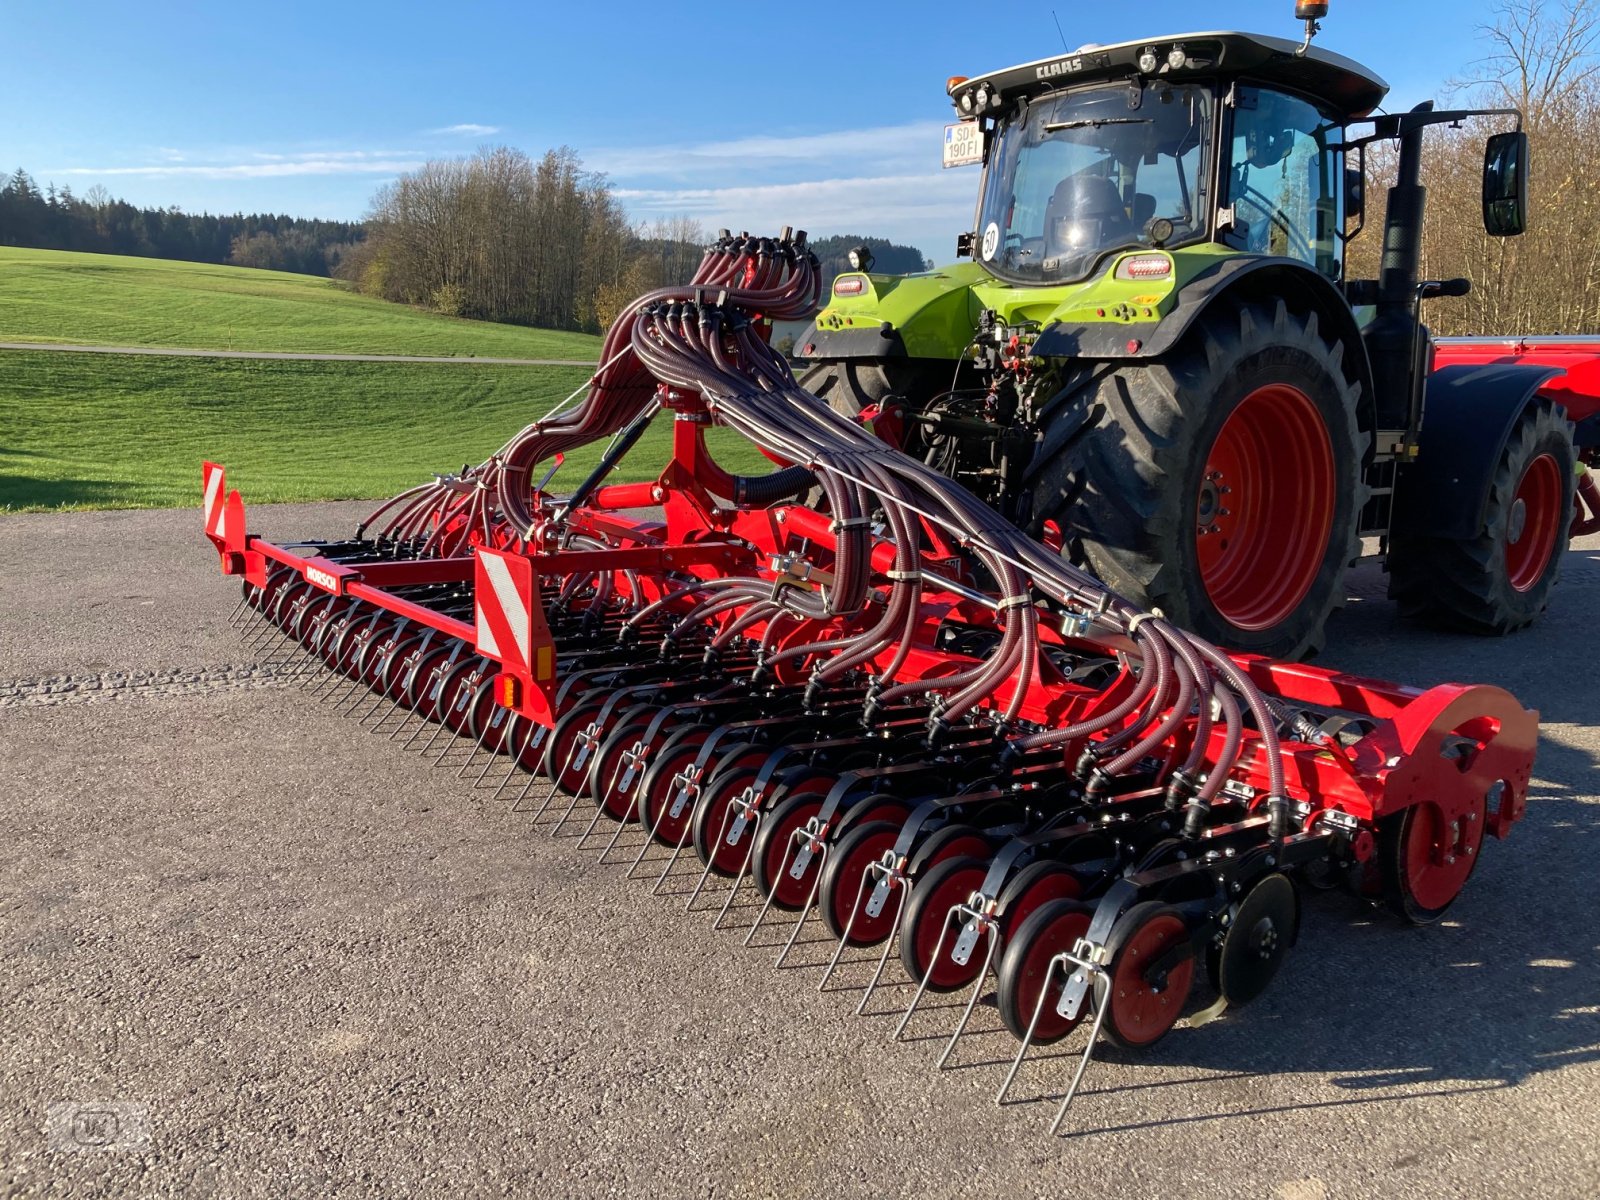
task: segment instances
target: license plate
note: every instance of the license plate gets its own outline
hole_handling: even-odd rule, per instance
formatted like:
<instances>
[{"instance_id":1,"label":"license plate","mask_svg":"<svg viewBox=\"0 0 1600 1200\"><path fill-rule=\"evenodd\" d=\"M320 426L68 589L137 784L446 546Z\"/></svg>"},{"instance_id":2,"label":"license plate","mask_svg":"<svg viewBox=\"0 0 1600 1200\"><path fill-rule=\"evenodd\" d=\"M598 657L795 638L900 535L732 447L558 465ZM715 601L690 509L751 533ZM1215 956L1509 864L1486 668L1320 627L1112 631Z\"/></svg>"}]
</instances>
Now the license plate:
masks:
<instances>
[{"instance_id":1,"label":"license plate","mask_svg":"<svg viewBox=\"0 0 1600 1200\"><path fill-rule=\"evenodd\" d=\"M978 121L964 121L946 126L943 151L943 167L948 168L975 164L983 162L983 139Z\"/></svg>"}]
</instances>

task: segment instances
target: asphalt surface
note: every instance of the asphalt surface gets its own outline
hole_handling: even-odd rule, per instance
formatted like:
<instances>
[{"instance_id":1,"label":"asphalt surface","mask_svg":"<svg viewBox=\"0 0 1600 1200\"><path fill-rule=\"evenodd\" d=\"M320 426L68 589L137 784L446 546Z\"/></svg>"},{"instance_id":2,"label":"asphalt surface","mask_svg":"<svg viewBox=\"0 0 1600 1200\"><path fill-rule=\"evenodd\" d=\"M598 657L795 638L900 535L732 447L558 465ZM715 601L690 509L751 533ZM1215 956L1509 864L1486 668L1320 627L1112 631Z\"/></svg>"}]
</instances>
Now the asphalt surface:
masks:
<instances>
[{"instance_id":1,"label":"asphalt surface","mask_svg":"<svg viewBox=\"0 0 1600 1200\"><path fill-rule=\"evenodd\" d=\"M899 1046L890 1033L910 990L898 976L865 1018L852 1015L867 968L857 959L830 994L815 990L829 946L803 936L798 970L771 969L782 926L757 933L758 950L682 908L690 877L675 876L660 897L567 836L317 703L226 625L235 597L190 511L10 516L0 522L0 1193L10 1196L583 1195L1340 1197L1592 1197L1600 1192L1600 960L1593 902L1600 847L1600 740L1591 693L1600 597L1600 539L1572 553L1547 620L1503 642L1438 635L1400 624L1373 570L1358 573L1355 600L1334 622L1327 662L1423 685L1452 678L1501 682L1546 715L1531 812L1507 842L1493 844L1447 922L1417 931L1332 893L1309 902L1301 942L1261 1000L1201 1029L1180 1029L1142 1058L1108 1053L1094 1065L1063 1138L1045 1136L1076 1040L1025 1067L1009 1108L991 1102L1014 1044L983 1006L950 1071L932 1069L956 1010L934 1006ZM253 527L280 536L341 533L359 505L258 509Z\"/></svg>"},{"instance_id":2,"label":"asphalt surface","mask_svg":"<svg viewBox=\"0 0 1600 1200\"><path fill-rule=\"evenodd\" d=\"M598 365L595 361L582 360L455 356L419 356L363 354L247 351L193 348L126 346L23 342L0 342L0 351L47 351L125 355L231 359L354 362L585 367Z\"/></svg>"}]
</instances>

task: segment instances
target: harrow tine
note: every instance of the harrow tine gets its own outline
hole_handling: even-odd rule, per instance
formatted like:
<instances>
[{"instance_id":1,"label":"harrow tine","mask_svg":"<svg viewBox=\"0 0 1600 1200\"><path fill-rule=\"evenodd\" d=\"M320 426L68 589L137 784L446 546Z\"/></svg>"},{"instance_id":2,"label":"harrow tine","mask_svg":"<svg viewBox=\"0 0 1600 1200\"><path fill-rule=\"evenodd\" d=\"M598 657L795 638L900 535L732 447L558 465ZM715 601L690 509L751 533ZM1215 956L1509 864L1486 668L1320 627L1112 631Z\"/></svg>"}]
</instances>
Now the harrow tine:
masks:
<instances>
[{"instance_id":1,"label":"harrow tine","mask_svg":"<svg viewBox=\"0 0 1600 1200\"><path fill-rule=\"evenodd\" d=\"M794 947L801 929L805 926L814 907L822 876L822 866L826 857L826 846L822 846L818 851L819 861L818 868L804 904L800 910L790 935L774 964L774 969L782 969L788 956Z\"/></svg>"},{"instance_id":2,"label":"harrow tine","mask_svg":"<svg viewBox=\"0 0 1600 1200\"><path fill-rule=\"evenodd\" d=\"M1106 1014L1110 1006L1109 992L1103 1001L1098 1000L1099 982L1091 991L1085 1002L1094 1003L1096 1011L1095 1018L1081 1058L1068 1089L1049 1129L1049 1136L1056 1136L1078 1091L1099 1040Z\"/></svg>"},{"instance_id":3,"label":"harrow tine","mask_svg":"<svg viewBox=\"0 0 1600 1200\"><path fill-rule=\"evenodd\" d=\"M739 869L731 884L722 906L712 925L713 930L719 930L723 921L751 868L756 840L755 835L759 828L761 815L758 810L752 815L747 811L746 815L750 817L750 823L747 827L747 831L750 835L748 844ZM760 921L760 915L745 937L743 944L748 945L749 941ZM762 916L772 902L770 895L761 911ZM733 815L731 805L725 817Z\"/></svg>"},{"instance_id":4,"label":"harrow tine","mask_svg":"<svg viewBox=\"0 0 1600 1200\"><path fill-rule=\"evenodd\" d=\"M530 721L528 731L523 740L523 745L520 750L515 751L509 756L510 764L506 774L490 798L496 802L507 785L515 775L528 748L531 743L536 729L541 727ZM531 770L528 774L530 783L537 777Z\"/></svg>"},{"instance_id":5,"label":"harrow tine","mask_svg":"<svg viewBox=\"0 0 1600 1200\"><path fill-rule=\"evenodd\" d=\"M235 626L241 613L244 609L249 599L248 595L241 593L241 597L228 617L228 622L231 626Z\"/></svg>"},{"instance_id":6,"label":"harrow tine","mask_svg":"<svg viewBox=\"0 0 1600 1200\"><path fill-rule=\"evenodd\" d=\"M952 917L960 906L955 906L947 913L940 930L940 934L921 978L916 992L894 1033L893 1041L899 1042L926 991L934 969L937 963L948 933Z\"/></svg>"},{"instance_id":7,"label":"harrow tine","mask_svg":"<svg viewBox=\"0 0 1600 1200\"><path fill-rule=\"evenodd\" d=\"M634 821L642 823L643 815L643 804L642 793L636 792L630 799L622 820L618 821L615 829L597 861L598 864L605 864L612 850L631 817ZM618 776L623 768L620 760L612 775L612 779L605 793L607 795L618 786ZM634 749L641 751L642 743L635 743Z\"/></svg>"},{"instance_id":8,"label":"harrow tine","mask_svg":"<svg viewBox=\"0 0 1600 1200\"><path fill-rule=\"evenodd\" d=\"M827 985L838 966L845 948L853 931L860 910L862 897L865 893L865 887L870 870L870 865L868 871L863 871L847 922L830 961L817 988L819 992L825 991Z\"/></svg>"},{"instance_id":9,"label":"harrow tine","mask_svg":"<svg viewBox=\"0 0 1600 1200\"><path fill-rule=\"evenodd\" d=\"M490 753L484 765L472 785L474 792L480 787L492 767L499 752L503 750L507 742L512 737L520 714L512 712L500 732L500 736L494 751Z\"/></svg>"},{"instance_id":10,"label":"harrow tine","mask_svg":"<svg viewBox=\"0 0 1600 1200\"><path fill-rule=\"evenodd\" d=\"M965 1031L978 1000L984 989L1001 940L1001 935L998 927L987 923L987 948L984 961L979 973L972 986L969 998L962 1015L935 1068L941 1070L945 1069L959 1039Z\"/></svg>"},{"instance_id":11,"label":"harrow tine","mask_svg":"<svg viewBox=\"0 0 1600 1200\"><path fill-rule=\"evenodd\" d=\"M663 867L661 872L652 890L652 894L657 894L682 852L691 834L692 826L686 822L678 841Z\"/></svg>"},{"instance_id":12,"label":"harrow tine","mask_svg":"<svg viewBox=\"0 0 1600 1200\"><path fill-rule=\"evenodd\" d=\"M1004 1106L1015 1077L1019 1072L1032 1043L1038 1022L1050 993L1050 985L1058 966L1070 974L1069 965L1063 955L1058 955L1049 962L1033 1012L1018 1051L996 1097L996 1106Z\"/></svg>"},{"instance_id":13,"label":"harrow tine","mask_svg":"<svg viewBox=\"0 0 1600 1200\"><path fill-rule=\"evenodd\" d=\"M685 908L686 912L692 910L712 870L712 865L715 860L715 849L719 847L726 836L732 815L733 806L729 805L724 814L717 838L711 844L714 852L710 855ZM690 825L686 823L684 835L680 839L679 850L681 850L683 841L687 836ZM751 849L753 849L754 839L752 838ZM747 856L751 852L747 849ZM666 874L664 869L663 878Z\"/></svg>"},{"instance_id":14,"label":"harrow tine","mask_svg":"<svg viewBox=\"0 0 1600 1200\"><path fill-rule=\"evenodd\" d=\"M889 956L898 936L898 923L904 908L906 888L898 888L900 895L896 905L895 924L890 936L886 938L873 974L864 992L856 1010L856 1016L863 1015L870 1000L880 982L886 967Z\"/></svg>"}]
</instances>

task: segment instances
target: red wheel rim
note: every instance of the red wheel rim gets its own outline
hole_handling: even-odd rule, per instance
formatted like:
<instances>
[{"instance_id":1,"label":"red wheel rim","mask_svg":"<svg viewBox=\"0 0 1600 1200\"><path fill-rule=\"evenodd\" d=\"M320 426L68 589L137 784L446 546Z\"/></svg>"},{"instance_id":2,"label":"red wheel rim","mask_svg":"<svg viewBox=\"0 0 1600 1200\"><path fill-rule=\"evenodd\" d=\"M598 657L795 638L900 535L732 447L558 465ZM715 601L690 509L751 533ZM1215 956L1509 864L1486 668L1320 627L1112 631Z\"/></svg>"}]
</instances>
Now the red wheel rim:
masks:
<instances>
[{"instance_id":1,"label":"red wheel rim","mask_svg":"<svg viewBox=\"0 0 1600 1200\"><path fill-rule=\"evenodd\" d=\"M1081 897L1083 889L1080 881L1066 869L1044 875L1008 904L1001 916L1002 926L1008 936L1016 932L1033 912L1053 901L1064 899L1076 900Z\"/></svg>"},{"instance_id":2,"label":"red wheel rim","mask_svg":"<svg viewBox=\"0 0 1600 1200\"><path fill-rule=\"evenodd\" d=\"M707 808L704 829L710 864L717 873L731 876L739 872L744 863L754 831L752 823L747 822L735 844L729 844L729 836L733 831L736 818L729 811L733 800L742 794L757 779L757 770L753 767L734 770L723 777L713 794L706 799Z\"/></svg>"},{"instance_id":3,"label":"red wheel rim","mask_svg":"<svg viewBox=\"0 0 1600 1200\"><path fill-rule=\"evenodd\" d=\"M860 840L839 864L834 875L830 905L837 918L841 930L849 927L851 945L875 945L890 937L899 908L892 894L876 918L865 911L873 889L862 882L870 865L882 859L884 852L893 849L898 837L898 830L887 829ZM851 906L856 903L859 894L860 906L855 909L853 923Z\"/></svg>"},{"instance_id":4,"label":"red wheel rim","mask_svg":"<svg viewBox=\"0 0 1600 1200\"><path fill-rule=\"evenodd\" d=\"M649 724L650 714L634 717L627 727L632 733L623 733L608 753L601 755L596 763L592 777L594 797L609 817L619 821L631 821L637 813L636 796L641 768L636 764L633 777L625 789L621 785L627 770L626 756L642 738Z\"/></svg>"},{"instance_id":5,"label":"red wheel rim","mask_svg":"<svg viewBox=\"0 0 1600 1200\"><path fill-rule=\"evenodd\" d=\"M1326 555L1338 493L1332 443L1317 407L1302 390L1282 383L1263 386L1247 396L1227 418L1208 454L1197 507L1196 544L1200 576L1213 606L1230 624L1249 632L1270 629L1288 619L1312 589Z\"/></svg>"},{"instance_id":6,"label":"red wheel rim","mask_svg":"<svg viewBox=\"0 0 1600 1200\"><path fill-rule=\"evenodd\" d=\"M1407 814L1400 850L1400 866L1406 889L1420 908L1435 911L1446 908L1459 893L1470 875L1484 835L1486 803L1481 797L1478 807L1451 820L1438 805L1426 802L1417 805Z\"/></svg>"},{"instance_id":7,"label":"red wheel rim","mask_svg":"<svg viewBox=\"0 0 1600 1200\"><path fill-rule=\"evenodd\" d=\"M822 856L813 853L801 877L797 879L792 874L795 859L801 848L793 843L793 833L821 811L823 800L820 796L816 801L798 805L788 813L782 823L773 827L764 839L766 844L763 865L765 877L771 884L773 903L792 911L799 909L809 896L812 878L822 865Z\"/></svg>"},{"instance_id":8,"label":"red wheel rim","mask_svg":"<svg viewBox=\"0 0 1600 1200\"><path fill-rule=\"evenodd\" d=\"M559 729L553 730L548 759L549 778L568 795L577 795L586 778L586 770L590 760L585 758L582 767L577 765L582 752L581 741L590 724L594 723L604 706L606 697L598 696L571 710L562 718Z\"/></svg>"},{"instance_id":9,"label":"red wheel rim","mask_svg":"<svg viewBox=\"0 0 1600 1200\"><path fill-rule=\"evenodd\" d=\"M1564 501L1561 469L1553 456L1544 453L1530 462L1518 484L1508 522L1505 552L1510 583L1519 593L1531 590L1541 579L1554 553Z\"/></svg>"},{"instance_id":10,"label":"red wheel rim","mask_svg":"<svg viewBox=\"0 0 1600 1200\"><path fill-rule=\"evenodd\" d=\"M1017 1028L1026 1030L1033 1017L1052 960L1061 953L1072 950L1079 939L1087 934L1093 915L1093 910L1085 906L1052 922L1034 939L1025 952L1015 991L1015 999L1020 1009L1011 1016ZM1069 972L1058 970L1054 974L1048 994L1034 1028L1035 1036L1042 1041L1058 1041L1074 1029L1088 1009L1087 1003L1080 1007L1078 1016L1069 1019L1059 1015L1056 1009Z\"/></svg>"},{"instance_id":11,"label":"red wheel rim","mask_svg":"<svg viewBox=\"0 0 1600 1200\"><path fill-rule=\"evenodd\" d=\"M980 943L966 964L958 964L950 957L962 926L949 918L951 908L966 901L983 883L987 870L985 865L978 864L954 871L934 888L925 905L921 906L918 920L912 934L919 962L926 972L929 962L934 962L928 978L930 988L942 991L952 990L972 982L982 968L987 948ZM940 950L938 960L932 961L936 948ZM943 946L938 946L943 931Z\"/></svg>"},{"instance_id":12,"label":"red wheel rim","mask_svg":"<svg viewBox=\"0 0 1600 1200\"><path fill-rule=\"evenodd\" d=\"M448 649L440 648L427 655L418 666L409 684L411 707L426 720L433 720L435 711L434 687L441 686L444 677L448 671L449 653Z\"/></svg>"},{"instance_id":13,"label":"red wheel rim","mask_svg":"<svg viewBox=\"0 0 1600 1200\"><path fill-rule=\"evenodd\" d=\"M1188 932L1180 916L1160 912L1142 924L1121 947L1112 971L1109 1019L1119 1040L1126 1046L1148 1046L1170 1030L1179 1018L1193 983L1195 961L1192 955L1170 968L1160 989L1143 977L1147 965L1169 951L1174 945L1188 940Z\"/></svg>"},{"instance_id":14,"label":"red wheel rim","mask_svg":"<svg viewBox=\"0 0 1600 1200\"><path fill-rule=\"evenodd\" d=\"M693 764L708 735L703 730L699 736L687 743L680 743L653 774L650 789L646 794L644 816L648 828L657 841L667 846L678 846L692 818L694 797L687 799L679 813L675 817L671 811L677 789L675 776Z\"/></svg>"}]
</instances>

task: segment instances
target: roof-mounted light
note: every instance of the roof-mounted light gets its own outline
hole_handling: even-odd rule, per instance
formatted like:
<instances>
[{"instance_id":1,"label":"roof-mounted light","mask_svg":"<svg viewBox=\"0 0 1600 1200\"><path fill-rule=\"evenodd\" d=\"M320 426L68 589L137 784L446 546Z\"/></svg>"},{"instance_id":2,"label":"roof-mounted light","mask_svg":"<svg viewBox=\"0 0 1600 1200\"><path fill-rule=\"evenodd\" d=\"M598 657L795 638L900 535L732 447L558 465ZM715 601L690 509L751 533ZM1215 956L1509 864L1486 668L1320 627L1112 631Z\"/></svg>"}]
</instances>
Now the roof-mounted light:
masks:
<instances>
[{"instance_id":1,"label":"roof-mounted light","mask_svg":"<svg viewBox=\"0 0 1600 1200\"><path fill-rule=\"evenodd\" d=\"M1187 56L1183 45L1177 45L1170 50L1167 56L1167 66L1172 70L1181 70L1187 63Z\"/></svg>"},{"instance_id":2,"label":"roof-mounted light","mask_svg":"<svg viewBox=\"0 0 1600 1200\"><path fill-rule=\"evenodd\" d=\"M1160 63L1155 46L1147 46L1141 51L1138 61L1139 70L1146 74L1153 74L1158 70Z\"/></svg>"}]
</instances>

